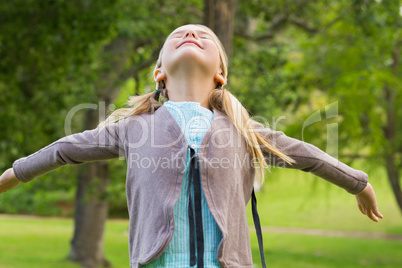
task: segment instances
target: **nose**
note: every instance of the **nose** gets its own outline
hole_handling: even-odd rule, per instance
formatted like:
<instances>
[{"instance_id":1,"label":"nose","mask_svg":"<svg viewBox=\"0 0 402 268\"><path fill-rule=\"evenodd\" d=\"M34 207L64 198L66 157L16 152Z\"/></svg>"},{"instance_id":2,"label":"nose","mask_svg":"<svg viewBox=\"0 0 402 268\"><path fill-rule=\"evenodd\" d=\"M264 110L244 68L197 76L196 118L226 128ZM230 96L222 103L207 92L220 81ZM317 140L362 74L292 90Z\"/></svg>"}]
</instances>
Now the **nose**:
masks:
<instances>
[{"instance_id":1,"label":"nose","mask_svg":"<svg viewBox=\"0 0 402 268\"><path fill-rule=\"evenodd\" d=\"M187 38L189 37L192 38L198 39L198 36L194 30L190 29L188 29L185 33L184 37Z\"/></svg>"}]
</instances>

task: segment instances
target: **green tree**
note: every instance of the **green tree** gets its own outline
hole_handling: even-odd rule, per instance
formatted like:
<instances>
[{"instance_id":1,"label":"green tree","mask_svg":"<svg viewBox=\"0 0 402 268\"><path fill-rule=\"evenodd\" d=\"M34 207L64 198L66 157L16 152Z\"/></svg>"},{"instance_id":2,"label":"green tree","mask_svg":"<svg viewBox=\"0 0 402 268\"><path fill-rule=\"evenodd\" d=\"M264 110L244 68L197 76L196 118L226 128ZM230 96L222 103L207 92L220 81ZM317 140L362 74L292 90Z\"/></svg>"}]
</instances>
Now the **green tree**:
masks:
<instances>
[{"instance_id":1,"label":"green tree","mask_svg":"<svg viewBox=\"0 0 402 268\"><path fill-rule=\"evenodd\" d=\"M270 121L274 127L277 119L281 116L286 116L284 124L289 135L312 142L325 151L328 141L325 130L329 122L339 124L339 135L333 139L338 139L340 160L346 162L360 157L386 168L389 181L402 212L402 196L400 178L402 168L401 123L398 119L401 115L402 93L401 70L401 1L368 1L360 0L348 1L257 1L250 3L240 1L236 24L234 60L232 76L232 87L246 104L252 114L261 115L269 119L274 115L276 119ZM337 101L339 116L332 119L320 120L304 129L302 124L311 119L314 112L320 109L323 113L315 116L327 119L324 107ZM256 95L260 98L249 97Z\"/></svg>"},{"instance_id":2,"label":"green tree","mask_svg":"<svg viewBox=\"0 0 402 268\"><path fill-rule=\"evenodd\" d=\"M402 16L400 9L402 5L402 1L339 1L331 5L326 16L338 19L331 27L309 39L308 44L304 41L305 57L301 66L307 73L317 81L314 86L318 87L331 98L339 100L340 106L340 113L343 118L342 127L339 134L341 143L348 149L342 153L352 153L356 156L371 156L379 164L386 168L389 181L400 209L402 210L402 191L400 183L400 176L402 168L402 126L401 121L396 119L402 115L401 107L402 103L402 66L400 61L402 40ZM312 66L311 61L320 63Z\"/></svg>"}]
</instances>

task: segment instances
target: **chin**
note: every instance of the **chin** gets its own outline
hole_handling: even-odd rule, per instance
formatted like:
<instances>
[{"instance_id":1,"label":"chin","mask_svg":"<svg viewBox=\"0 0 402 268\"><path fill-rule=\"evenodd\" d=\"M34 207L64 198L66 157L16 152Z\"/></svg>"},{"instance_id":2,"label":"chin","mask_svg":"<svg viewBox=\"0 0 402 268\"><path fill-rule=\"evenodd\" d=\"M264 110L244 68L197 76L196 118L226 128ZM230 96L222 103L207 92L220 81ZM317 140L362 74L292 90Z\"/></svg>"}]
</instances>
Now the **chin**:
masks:
<instances>
[{"instance_id":1,"label":"chin","mask_svg":"<svg viewBox=\"0 0 402 268\"><path fill-rule=\"evenodd\" d=\"M199 48L195 47L190 47L181 50L179 53L174 53L174 55L166 55L168 56L161 61L164 62L164 66L168 73L174 74L176 72L181 72L186 71L184 72L203 71L214 70L214 67L218 65L215 61L211 61L211 57L206 57L205 54L200 53Z\"/></svg>"}]
</instances>

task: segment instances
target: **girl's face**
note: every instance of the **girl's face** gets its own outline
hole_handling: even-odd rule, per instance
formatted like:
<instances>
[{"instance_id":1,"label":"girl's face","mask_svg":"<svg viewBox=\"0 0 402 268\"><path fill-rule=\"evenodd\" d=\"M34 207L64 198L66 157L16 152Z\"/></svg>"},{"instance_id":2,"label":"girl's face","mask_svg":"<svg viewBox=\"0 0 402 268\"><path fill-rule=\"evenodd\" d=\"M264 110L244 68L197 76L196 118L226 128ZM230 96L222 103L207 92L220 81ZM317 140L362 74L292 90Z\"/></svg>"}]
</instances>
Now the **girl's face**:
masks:
<instances>
[{"instance_id":1,"label":"girl's face","mask_svg":"<svg viewBox=\"0 0 402 268\"><path fill-rule=\"evenodd\" d=\"M170 75L174 75L176 71L189 70L194 70L195 66L197 71L202 71L212 78L222 73L219 52L218 48L214 40L213 36L202 28L196 25L186 25L178 28L172 32L166 40L163 49L161 61L161 72L165 74L167 81Z\"/></svg>"}]
</instances>

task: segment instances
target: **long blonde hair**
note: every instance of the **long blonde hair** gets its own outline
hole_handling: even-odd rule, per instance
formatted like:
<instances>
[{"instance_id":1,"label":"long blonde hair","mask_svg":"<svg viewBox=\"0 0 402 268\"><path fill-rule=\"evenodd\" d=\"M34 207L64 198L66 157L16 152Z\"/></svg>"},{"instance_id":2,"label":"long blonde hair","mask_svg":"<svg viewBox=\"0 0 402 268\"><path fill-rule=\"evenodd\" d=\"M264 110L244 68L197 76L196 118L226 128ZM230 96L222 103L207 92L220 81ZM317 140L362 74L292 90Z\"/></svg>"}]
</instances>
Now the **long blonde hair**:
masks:
<instances>
[{"instance_id":1,"label":"long blonde hair","mask_svg":"<svg viewBox=\"0 0 402 268\"><path fill-rule=\"evenodd\" d=\"M268 166L265 160L261 147L265 148L290 164L295 161L273 146L270 141L265 139L258 133L253 131L253 127L249 124L251 119L247 110L242 105L235 96L234 96L219 83L218 83L215 89L210 92L209 97L209 105L227 116L240 134L244 137L247 145L247 149L252 153L253 160L257 159L257 166L259 169L259 175L256 171L256 180L261 187L264 182L265 166ZM135 115L145 113L153 113L164 104L159 101L160 95L169 100L167 88L162 80L156 84L158 91L155 91L137 96L131 96L127 103L129 107L116 110L104 121L99 124L99 127L103 127L108 124ZM225 81L227 81L228 69L228 61L226 53L222 44L218 38L212 30L206 26L197 24L197 26L201 28L210 34L218 48L222 73ZM163 47L161 48L154 70L159 69L162 65L162 59Z\"/></svg>"}]
</instances>

